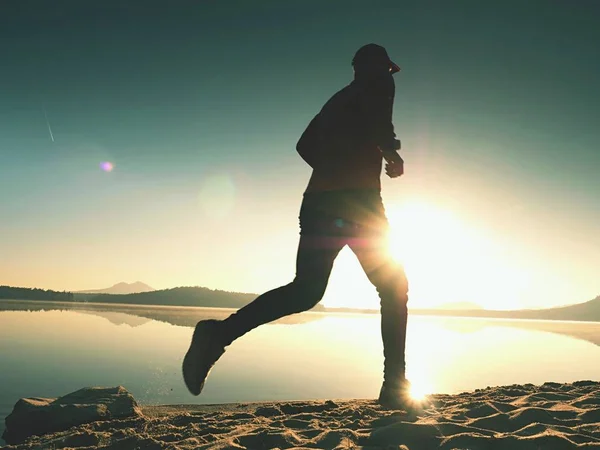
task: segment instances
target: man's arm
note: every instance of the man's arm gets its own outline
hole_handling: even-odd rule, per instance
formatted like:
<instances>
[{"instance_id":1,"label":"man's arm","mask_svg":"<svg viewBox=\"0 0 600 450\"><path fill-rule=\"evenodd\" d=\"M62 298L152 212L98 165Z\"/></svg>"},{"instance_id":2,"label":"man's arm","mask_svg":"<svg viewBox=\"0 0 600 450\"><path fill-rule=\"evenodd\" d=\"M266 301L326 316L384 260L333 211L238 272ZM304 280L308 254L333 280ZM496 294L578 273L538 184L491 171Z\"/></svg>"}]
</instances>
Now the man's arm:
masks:
<instances>
[{"instance_id":1,"label":"man's arm","mask_svg":"<svg viewBox=\"0 0 600 450\"><path fill-rule=\"evenodd\" d=\"M400 141L396 139L392 118L395 89L394 81L391 75L387 75L363 82L360 88L359 101L365 128L368 140L378 146L383 153L399 150L400 146Z\"/></svg>"},{"instance_id":2,"label":"man's arm","mask_svg":"<svg viewBox=\"0 0 600 450\"><path fill-rule=\"evenodd\" d=\"M383 157L386 161L385 172L391 178L395 178L404 174L404 161L397 152L401 147L400 140L396 139L392 118L395 89L394 81L391 75L387 75L380 78L369 80L361 90L360 102L366 129L367 137L368 141L376 145L382 153Z\"/></svg>"}]
</instances>

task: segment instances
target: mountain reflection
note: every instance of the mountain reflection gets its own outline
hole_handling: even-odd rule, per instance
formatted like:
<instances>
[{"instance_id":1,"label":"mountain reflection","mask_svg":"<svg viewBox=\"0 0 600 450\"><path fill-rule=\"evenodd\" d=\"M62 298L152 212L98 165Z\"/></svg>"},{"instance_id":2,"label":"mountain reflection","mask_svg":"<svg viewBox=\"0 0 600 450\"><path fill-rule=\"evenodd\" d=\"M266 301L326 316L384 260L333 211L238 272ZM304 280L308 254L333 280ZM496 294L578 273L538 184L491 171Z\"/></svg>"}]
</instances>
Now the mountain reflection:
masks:
<instances>
[{"instance_id":1,"label":"mountain reflection","mask_svg":"<svg viewBox=\"0 0 600 450\"><path fill-rule=\"evenodd\" d=\"M77 302L63 302L0 300L0 311L28 311L57 310L70 311L102 317L116 325L125 325L133 327L142 325L152 320L168 323L175 326L192 327L200 320L207 319L225 319L234 309L218 308L207 308L113 304L104 304ZM459 322L453 317L437 317L440 326L450 330L464 334L474 332L490 326L499 327L507 327L558 334L586 341L600 347L600 322L549 321L472 318L461 317ZM293 325L317 321L333 315L340 317L346 316L350 313L339 313L305 312L280 319L273 323Z\"/></svg>"}]
</instances>

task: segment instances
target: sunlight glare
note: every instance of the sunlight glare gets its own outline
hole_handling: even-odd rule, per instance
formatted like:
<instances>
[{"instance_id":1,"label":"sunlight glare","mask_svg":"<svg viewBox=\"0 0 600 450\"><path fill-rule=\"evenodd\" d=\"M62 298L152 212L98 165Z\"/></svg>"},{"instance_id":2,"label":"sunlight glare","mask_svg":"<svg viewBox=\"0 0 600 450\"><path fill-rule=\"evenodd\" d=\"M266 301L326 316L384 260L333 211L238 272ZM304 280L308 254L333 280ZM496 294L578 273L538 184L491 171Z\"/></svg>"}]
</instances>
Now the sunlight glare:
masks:
<instances>
[{"instance_id":1,"label":"sunlight glare","mask_svg":"<svg viewBox=\"0 0 600 450\"><path fill-rule=\"evenodd\" d=\"M503 260L499 246L479 230L466 223L452 212L425 202L414 201L395 207L389 208L388 216L390 223L389 248L393 257L404 266L409 280L411 303L413 307L431 307L450 302L469 302L493 309L507 309L515 306L517 295L526 282L522 274L512 268L510 264Z\"/></svg>"},{"instance_id":2,"label":"sunlight glare","mask_svg":"<svg viewBox=\"0 0 600 450\"><path fill-rule=\"evenodd\" d=\"M416 401L421 401L425 399L429 395L433 392L428 385L420 380L416 383L411 380L411 385L409 394L412 399Z\"/></svg>"}]
</instances>

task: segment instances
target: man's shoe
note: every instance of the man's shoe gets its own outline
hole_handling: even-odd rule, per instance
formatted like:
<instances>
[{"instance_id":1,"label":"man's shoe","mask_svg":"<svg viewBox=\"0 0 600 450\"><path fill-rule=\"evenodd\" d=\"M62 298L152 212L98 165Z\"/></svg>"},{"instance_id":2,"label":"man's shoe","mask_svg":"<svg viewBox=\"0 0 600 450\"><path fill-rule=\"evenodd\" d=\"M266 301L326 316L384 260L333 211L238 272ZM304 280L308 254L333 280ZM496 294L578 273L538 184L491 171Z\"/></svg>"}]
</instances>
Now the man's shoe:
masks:
<instances>
[{"instance_id":1,"label":"man's shoe","mask_svg":"<svg viewBox=\"0 0 600 450\"><path fill-rule=\"evenodd\" d=\"M410 382L404 378L403 379L390 383L384 381L379 394L378 403L382 406L392 409L404 409L411 408L413 402L412 402L410 394Z\"/></svg>"},{"instance_id":2,"label":"man's shoe","mask_svg":"<svg viewBox=\"0 0 600 450\"><path fill-rule=\"evenodd\" d=\"M216 361L222 356L225 351L225 345L222 340L220 331L221 321L217 320L204 320L197 323L192 339L191 344L184 358L182 366L183 377L188 390L194 395L199 395L202 391L205 381Z\"/></svg>"}]
</instances>

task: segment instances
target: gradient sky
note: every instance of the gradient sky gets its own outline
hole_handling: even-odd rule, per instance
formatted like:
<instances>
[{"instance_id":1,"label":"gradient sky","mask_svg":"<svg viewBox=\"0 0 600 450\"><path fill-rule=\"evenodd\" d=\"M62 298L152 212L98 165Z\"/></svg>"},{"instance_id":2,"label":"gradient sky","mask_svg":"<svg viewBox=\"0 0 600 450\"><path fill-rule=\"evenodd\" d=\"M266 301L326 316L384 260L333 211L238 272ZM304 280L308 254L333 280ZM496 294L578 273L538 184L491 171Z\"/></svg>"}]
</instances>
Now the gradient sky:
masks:
<instances>
[{"instance_id":1,"label":"gradient sky","mask_svg":"<svg viewBox=\"0 0 600 450\"><path fill-rule=\"evenodd\" d=\"M330 95L352 80L351 59L357 47L372 41L383 45L403 70L396 75L395 126L402 143L407 175L382 183L389 214L409 223L412 217L400 213L404 204L428 205L435 211L443 211L482 235L503 255L495 262L471 260L461 275L468 279L470 267L487 267L484 281L464 296L459 284L420 272L415 290L436 286L437 295L421 295L412 306L426 306L445 301L475 301L488 306L487 297L496 295L491 307L542 307L590 300L600 293L600 25L600 3L595 0L501 1L250 1L162 2L52 2L0 1L0 284L70 290L106 287L120 281L141 280L157 288L191 285L255 293L289 282L293 276L300 202L310 171L293 149L302 130ZM341 253L324 303L345 305L341 287L345 279L355 280L357 293L371 289L349 251ZM111 173L100 169L102 161L114 164ZM450 262L461 255L443 255Z\"/></svg>"}]
</instances>

